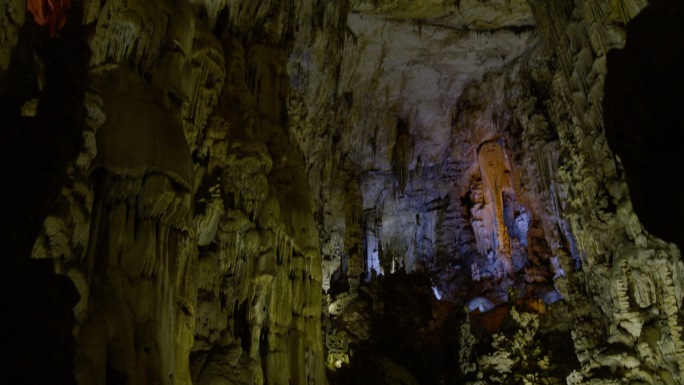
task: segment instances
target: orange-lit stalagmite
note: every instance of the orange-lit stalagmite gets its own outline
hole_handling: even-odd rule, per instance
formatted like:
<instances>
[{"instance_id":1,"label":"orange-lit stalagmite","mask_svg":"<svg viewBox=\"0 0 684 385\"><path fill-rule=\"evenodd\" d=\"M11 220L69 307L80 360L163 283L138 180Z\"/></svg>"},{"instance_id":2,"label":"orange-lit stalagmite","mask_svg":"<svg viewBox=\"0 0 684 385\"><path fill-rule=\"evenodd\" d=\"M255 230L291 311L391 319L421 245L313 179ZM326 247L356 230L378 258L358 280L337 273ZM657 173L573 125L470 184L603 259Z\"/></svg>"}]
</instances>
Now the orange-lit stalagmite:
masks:
<instances>
[{"instance_id":1,"label":"orange-lit stalagmite","mask_svg":"<svg viewBox=\"0 0 684 385\"><path fill-rule=\"evenodd\" d=\"M495 208L497 231L497 255L504 258L504 266L507 274L513 271L512 265L510 239L504 221L503 209L504 209L502 190L504 186L508 184L507 180L504 153L502 147L495 141L491 141L483 144L480 149L478 155L478 160L481 172L481 177L486 187L490 194Z\"/></svg>"}]
</instances>

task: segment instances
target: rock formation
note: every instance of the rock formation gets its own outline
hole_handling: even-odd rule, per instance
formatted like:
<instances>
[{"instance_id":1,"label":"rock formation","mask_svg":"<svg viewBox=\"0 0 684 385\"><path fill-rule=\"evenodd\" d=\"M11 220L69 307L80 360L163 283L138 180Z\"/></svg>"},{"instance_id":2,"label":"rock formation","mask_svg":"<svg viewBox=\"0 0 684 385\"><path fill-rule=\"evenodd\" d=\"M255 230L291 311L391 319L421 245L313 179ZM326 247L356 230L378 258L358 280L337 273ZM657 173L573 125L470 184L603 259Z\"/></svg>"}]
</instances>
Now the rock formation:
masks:
<instances>
[{"instance_id":1,"label":"rock formation","mask_svg":"<svg viewBox=\"0 0 684 385\"><path fill-rule=\"evenodd\" d=\"M481 178L486 188L486 195L493 204L495 213L494 217L496 225L496 252L504 261L504 268L507 273L513 273L513 267L510 254L511 254L510 238L506 226L504 218L504 208L503 191L504 187L510 184L507 181L505 157L501 146L495 142L486 142L480 148L478 152L478 160ZM492 219L492 214L488 216Z\"/></svg>"},{"instance_id":2,"label":"rock formation","mask_svg":"<svg viewBox=\"0 0 684 385\"><path fill-rule=\"evenodd\" d=\"M82 0L6 1L0 4L0 133L6 187L2 197L2 302L13 313L2 321L4 348L12 358L1 366L9 383L172 384L681 384L684 361L682 310L684 267L677 244L682 245L678 178L681 92L681 5L674 1L615 0L366 1Z\"/></svg>"}]
</instances>

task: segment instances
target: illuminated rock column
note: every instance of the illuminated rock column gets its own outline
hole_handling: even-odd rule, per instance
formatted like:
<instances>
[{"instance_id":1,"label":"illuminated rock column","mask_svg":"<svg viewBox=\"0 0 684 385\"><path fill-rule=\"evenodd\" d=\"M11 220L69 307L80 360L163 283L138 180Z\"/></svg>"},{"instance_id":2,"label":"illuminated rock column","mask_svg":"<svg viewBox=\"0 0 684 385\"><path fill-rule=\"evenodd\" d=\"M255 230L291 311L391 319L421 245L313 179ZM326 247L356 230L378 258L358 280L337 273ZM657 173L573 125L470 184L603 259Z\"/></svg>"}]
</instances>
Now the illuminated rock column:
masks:
<instances>
[{"instance_id":1,"label":"illuminated rock column","mask_svg":"<svg viewBox=\"0 0 684 385\"><path fill-rule=\"evenodd\" d=\"M495 209L495 214L497 229L497 255L503 257L505 272L510 274L513 270L512 265L510 239L504 222L502 189L507 183L504 153L502 147L495 141L483 143L479 151L478 157L481 173L481 177L487 189L490 193Z\"/></svg>"}]
</instances>

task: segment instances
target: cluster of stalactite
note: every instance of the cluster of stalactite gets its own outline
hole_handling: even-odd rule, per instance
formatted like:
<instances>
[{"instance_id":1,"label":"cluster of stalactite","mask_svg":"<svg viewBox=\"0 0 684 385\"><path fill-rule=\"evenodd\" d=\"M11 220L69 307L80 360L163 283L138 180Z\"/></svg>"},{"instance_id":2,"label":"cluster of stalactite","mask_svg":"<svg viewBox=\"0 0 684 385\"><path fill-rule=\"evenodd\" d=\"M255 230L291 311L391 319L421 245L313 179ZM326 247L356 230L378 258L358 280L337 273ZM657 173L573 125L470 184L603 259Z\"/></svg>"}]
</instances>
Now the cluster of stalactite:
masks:
<instances>
[{"instance_id":1,"label":"cluster of stalactite","mask_svg":"<svg viewBox=\"0 0 684 385\"><path fill-rule=\"evenodd\" d=\"M532 1L531 5L550 54L558 58L558 65L539 71L537 79L545 84L546 94L535 92L539 84L531 86L529 97L519 100L517 113L524 128L525 145L536 157L530 161L541 178L536 179L547 207L552 208L542 219L554 228L563 242L552 245L569 275L560 288L569 303L583 305L574 307L570 315L575 322L572 332L576 353L583 367L568 377L568 383L612 383L617 378L638 378L640 382L675 384L681 382L680 373L684 351L680 334L682 327L677 315L681 313L681 285L682 267L677 248L653 237L644 231L634 213L622 171L608 147L603 129L601 106L608 50L622 47L625 38L622 24L636 15L646 4L640 1L598 2L579 1L549 4Z\"/></svg>"},{"instance_id":2,"label":"cluster of stalactite","mask_svg":"<svg viewBox=\"0 0 684 385\"><path fill-rule=\"evenodd\" d=\"M409 128L404 121L400 119L397 123L396 137L396 141L392 149L392 168L396 175L399 187L399 191L404 194L409 176L409 163L412 156L412 143Z\"/></svg>"},{"instance_id":3,"label":"cluster of stalactite","mask_svg":"<svg viewBox=\"0 0 684 385\"><path fill-rule=\"evenodd\" d=\"M94 50L90 64L90 90L85 99L87 115L83 149L71 167L69 188L63 189L59 209L45 220L45 233L36 241L33 258L53 258L57 272L69 275L82 297L75 308L77 349L75 363L76 379L83 384L94 384L120 380L132 383L190 383L188 358L192 344L195 319L195 274L197 251L192 213L194 177L191 153L184 137L179 102L191 102L185 84L181 84L189 69L195 18L187 5L177 4L172 20L182 26L146 18L160 11L154 6L141 10L136 3L124 4L110 1L104 8L93 41L99 41L103 50ZM149 33L132 30L123 41L117 40L117 27L138 19ZM147 46L159 63L145 65L145 55L131 48Z\"/></svg>"},{"instance_id":4,"label":"cluster of stalactite","mask_svg":"<svg viewBox=\"0 0 684 385\"><path fill-rule=\"evenodd\" d=\"M301 166L296 163L297 154L287 143L286 131L279 124L282 112L278 108L282 94L271 86L283 84L283 73L276 70L282 63L269 61L284 56L272 47L258 45L245 48L235 37L227 34L221 39L226 59L227 81L220 106L211 117L196 156L198 192L196 216L200 247L198 281L198 321L192 355L193 376L199 384L210 384L218 378L227 378L236 383L301 384L325 382L320 324L322 275L317 230L311 209L311 198Z\"/></svg>"},{"instance_id":5,"label":"cluster of stalactite","mask_svg":"<svg viewBox=\"0 0 684 385\"><path fill-rule=\"evenodd\" d=\"M84 21L95 26L90 65L91 88L84 99L87 112L83 149L69 169L69 184L63 188L58 208L45 220L43 233L34 245L33 258L52 258L57 272L70 276L82 298L75 308L77 348L75 370L81 385L123 381L133 384L162 383L211 383L223 379L245 384L325 383L321 336L321 268L317 229L313 219L311 196L296 149L288 145L283 106L288 84L284 69L284 52L278 47L256 44L244 48L238 39L226 32L220 38L193 14L189 2L176 0L156 3L140 1L88 2L84 8Z\"/></svg>"}]
</instances>

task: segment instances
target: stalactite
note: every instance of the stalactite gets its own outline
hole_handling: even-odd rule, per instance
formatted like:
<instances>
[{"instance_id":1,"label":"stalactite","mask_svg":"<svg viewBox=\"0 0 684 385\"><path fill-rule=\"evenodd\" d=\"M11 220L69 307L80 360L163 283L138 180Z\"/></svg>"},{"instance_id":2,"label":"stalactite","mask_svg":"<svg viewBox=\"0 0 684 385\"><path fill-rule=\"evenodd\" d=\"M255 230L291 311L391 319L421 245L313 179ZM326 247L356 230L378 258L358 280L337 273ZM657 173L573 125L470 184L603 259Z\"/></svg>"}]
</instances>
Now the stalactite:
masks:
<instances>
[{"instance_id":1,"label":"stalactite","mask_svg":"<svg viewBox=\"0 0 684 385\"><path fill-rule=\"evenodd\" d=\"M403 194L405 191L409 175L409 164L412 154L412 141L408 127L403 120L399 120L397 124L396 141L392 150L392 166L397 178L399 185L399 191Z\"/></svg>"},{"instance_id":2,"label":"stalactite","mask_svg":"<svg viewBox=\"0 0 684 385\"><path fill-rule=\"evenodd\" d=\"M152 123L137 133L142 144L155 137L154 128L158 124L165 128L167 138L179 134L180 122L163 114L163 100L150 103L143 116L131 116L132 110L121 107L116 96L119 89L104 86L98 90L102 96L100 104L106 113L96 115L97 107L90 109L92 122L103 121L96 134L97 154L89 170L98 189L90 233L87 260L94 282L100 281L107 271L116 271L116 277L110 276L103 285L91 284L91 296L112 296L109 302L92 304L83 322L79 351L85 361L104 354L108 365L122 367L127 360L139 361L140 366L147 360L163 362L150 368L150 376L157 377L163 373L172 372L180 380L189 379L187 364L183 366L183 356L189 353L194 325L194 283L185 275L194 274L192 258L197 258L193 248L195 232L190 223L192 213L189 187L191 177L181 169L190 167L190 157L178 156L188 149L185 141L166 140L163 144L153 143L162 150L152 153L127 152L108 139L136 126L121 123L145 117ZM144 341L126 341L120 352L113 354L104 353L113 342L108 340L96 347L90 345L91 334L105 327L108 322L118 323L113 334L122 335L145 331L150 337ZM121 75L130 82L127 86L128 97L138 101L153 93L149 84L137 74L112 72L102 77ZM92 375L95 381L105 381L98 369L84 366L76 369L83 375ZM136 356L136 351L144 351L142 344L154 344L157 348ZM158 341L157 332L174 336L171 340ZM167 163L163 154L168 151L179 157ZM134 375L123 368L123 375ZM148 323L155 319L166 321Z\"/></svg>"},{"instance_id":3,"label":"stalactite","mask_svg":"<svg viewBox=\"0 0 684 385\"><path fill-rule=\"evenodd\" d=\"M98 18L98 25L107 29L107 33L98 34L94 39L93 44L94 49L91 61L92 65L105 64L109 61L117 63L130 58L145 69L151 68L153 62L157 57L161 46L163 34L160 30L162 24L161 20L146 20L150 15L138 15L133 11L123 10L120 5L113 2L107 2L100 14L104 16ZM145 37L141 31L145 31Z\"/></svg>"},{"instance_id":4,"label":"stalactite","mask_svg":"<svg viewBox=\"0 0 684 385\"><path fill-rule=\"evenodd\" d=\"M360 277L364 270L362 257L363 237L362 239L363 201L357 182L352 179L347 185L347 189L345 199L345 234L344 236L345 250L347 254L348 267L347 274L352 296L356 296Z\"/></svg>"},{"instance_id":5,"label":"stalactite","mask_svg":"<svg viewBox=\"0 0 684 385\"><path fill-rule=\"evenodd\" d=\"M684 341L682 341L682 331L684 328L679 323L679 315L680 305L675 295L673 276L670 265L664 264L662 265L662 304L666 319L667 328L664 332L669 334L671 339L662 342L661 348L664 356L670 358L675 361L679 370L684 367ZM681 379L681 374L677 375L676 372L672 375L677 379Z\"/></svg>"},{"instance_id":6,"label":"stalactite","mask_svg":"<svg viewBox=\"0 0 684 385\"><path fill-rule=\"evenodd\" d=\"M226 166L223 172L223 179L224 189L233 196L233 205L243 210L255 220L261 205L268 196L269 187L266 175L271 170L273 163L264 143L254 138L246 137L233 140L226 159Z\"/></svg>"},{"instance_id":7,"label":"stalactite","mask_svg":"<svg viewBox=\"0 0 684 385\"><path fill-rule=\"evenodd\" d=\"M222 48L217 40L213 36L206 26L198 22L193 40L192 63L194 64L190 101L183 110L183 121L185 128L186 138L192 150L196 149L198 137L203 135L202 130L206 126L211 113L218 103L226 77L225 64Z\"/></svg>"}]
</instances>

